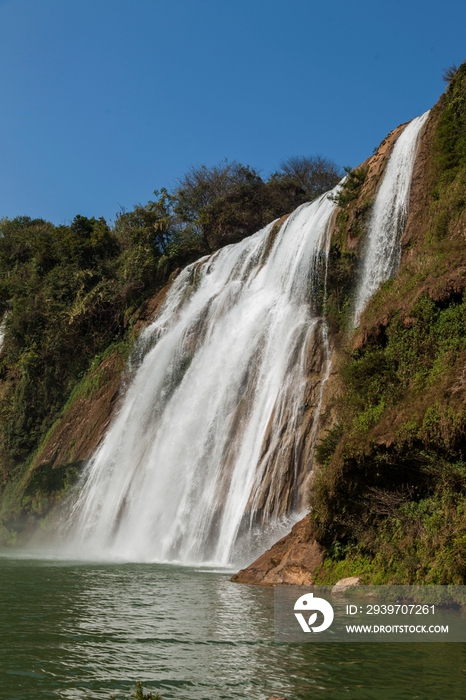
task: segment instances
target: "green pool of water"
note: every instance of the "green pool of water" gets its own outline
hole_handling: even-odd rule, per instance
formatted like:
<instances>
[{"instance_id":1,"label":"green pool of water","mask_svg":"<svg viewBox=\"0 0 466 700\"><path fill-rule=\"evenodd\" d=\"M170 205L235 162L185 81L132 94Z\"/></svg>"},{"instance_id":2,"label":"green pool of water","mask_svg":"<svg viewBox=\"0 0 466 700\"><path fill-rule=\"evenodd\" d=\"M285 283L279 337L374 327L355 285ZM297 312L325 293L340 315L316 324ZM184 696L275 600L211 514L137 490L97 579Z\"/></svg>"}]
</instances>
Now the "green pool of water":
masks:
<instances>
[{"instance_id":1,"label":"green pool of water","mask_svg":"<svg viewBox=\"0 0 466 700\"><path fill-rule=\"evenodd\" d=\"M273 590L230 583L228 573L164 565L79 563L14 556L10 552L0 556L0 699L7 700L54 698L109 699L112 694L119 698L129 695L136 680L142 680L148 690L159 691L163 697L190 700L246 699L265 700L274 694L292 699L350 700L466 699L466 644L350 644L278 645L273 642Z\"/></svg>"}]
</instances>

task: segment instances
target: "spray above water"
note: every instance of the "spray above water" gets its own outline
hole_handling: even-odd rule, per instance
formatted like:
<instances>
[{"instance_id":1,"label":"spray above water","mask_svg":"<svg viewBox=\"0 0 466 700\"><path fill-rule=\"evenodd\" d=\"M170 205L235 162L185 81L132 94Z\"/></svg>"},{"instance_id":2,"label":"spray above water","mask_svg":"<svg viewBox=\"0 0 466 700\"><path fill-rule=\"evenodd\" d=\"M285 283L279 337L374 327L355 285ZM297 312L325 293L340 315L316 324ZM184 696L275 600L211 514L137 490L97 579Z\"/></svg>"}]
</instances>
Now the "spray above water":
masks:
<instances>
[{"instance_id":1,"label":"spray above water","mask_svg":"<svg viewBox=\"0 0 466 700\"><path fill-rule=\"evenodd\" d=\"M304 493L310 470L308 453L303 456L303 445L315 436L323 386L331 365L326 324L321 315L330 227L336 205L326 195L297 209L283 225L273 224L237 244L228 246L184 269L174 282L157 317L143 333L138 346L142 357L117 415L85 473L68 525L68 552L74 556L120 558L136 561L170 561L227 564L251 555L251 536L262 523L275 523L305 507Z\"/></svg>"},{"instance_id":2,"label":"spray above water","mask_svg":"<svg viewBox=\"0 0 466 700\"><path fill-rule=\"evenodd\" d=\"M413 170L422 128L426 122L429 111L409 123L396 141L374 204L368 228L367 245L355 306L354 322L357 326L360 316L367 303L383 282L395 275L399 266L401 255L400 241L407 220L410 190Z\"/></svg>"}]
</instances>

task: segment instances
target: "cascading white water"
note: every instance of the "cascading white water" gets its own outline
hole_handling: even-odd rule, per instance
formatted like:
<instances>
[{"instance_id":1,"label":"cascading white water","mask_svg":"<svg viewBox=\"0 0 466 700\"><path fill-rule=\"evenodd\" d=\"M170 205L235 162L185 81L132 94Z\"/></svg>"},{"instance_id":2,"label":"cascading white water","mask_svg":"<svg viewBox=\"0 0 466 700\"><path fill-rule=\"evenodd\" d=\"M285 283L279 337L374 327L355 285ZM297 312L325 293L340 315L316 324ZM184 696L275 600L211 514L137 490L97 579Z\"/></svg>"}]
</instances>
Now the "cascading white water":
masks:
<instances>
[{"instance_id":1,"label":"cascading white water","mask_svg":"<svg viewBox=\"0 0 466 700\"><path fill-rule=\"evenodd\" d=\"M185 269L174 282L156 319L143 333L133 358L142 356L116 418L86 470L68 524L68 553L79 556L147 561L178 561L189 563L229 564L242 537L253 534L256 523L266 524L270 532L283 516L302 508L310 466L303 457L316 435L324 385L331 363L326 323L320 314L331 223L336 206L328 194L296 210L280 228L276 222L238 244L227 247ZM355 307L355 324L372 293L397 270L400 258L400 239L406 221L411 180L420 132L429 113L411 121L396 142L371 214L361 281Z\"/></svg>"},{"instance_id":2,"label":"cascading white water","mask_svg":"<svg viewBox=\"0 0 466 700\"><path fill-rule=\"evenodd\" d=\"M0 351L2 350L5 337L6 329L6 323L9 311L5 311L0 321Z\"/></svg>"},{"instance_id":3,"label":"cascading white water","mask_svg":"<svg viewBox=\"0 0 466 700\"><path fill-rule=\"evenodd\" d=\"M427 119L429 111L409 123L396 141L374 204L368 227L367 243L361 277L355 304L354 325L358 324L360 316L367 303L383 282L392 277L398 270L401 255L400 240L407 219L410 190L413 170L421 131Z\"/></svg>"},{"instance_id":4,"label":"cascading white water","mask_svg":"<svg viewBox=\"0 0 466 700\"><path fill-rule=\"evenodd\" d=\"M235 544L241 531L252 529L256 518L272 524L284 513L279 497L287 478L287 490L293 492L300 478L297 438L304 411L309 370L309 354L314 346L324 346L313 423L318 419L323 384L331 366L325 322L319 314L330 227L336 204L325 195L297 209L280 228L277 223L186 268L175 280L159 313L143 334L138 347L145 349L117 416L87 469L69 520L68 551L75 556L121 558L136 561L180 561L186 563L214 562L223 565L231 562ZM285 510L302 507L296 492Z\"/></svg>"}]
</instances>

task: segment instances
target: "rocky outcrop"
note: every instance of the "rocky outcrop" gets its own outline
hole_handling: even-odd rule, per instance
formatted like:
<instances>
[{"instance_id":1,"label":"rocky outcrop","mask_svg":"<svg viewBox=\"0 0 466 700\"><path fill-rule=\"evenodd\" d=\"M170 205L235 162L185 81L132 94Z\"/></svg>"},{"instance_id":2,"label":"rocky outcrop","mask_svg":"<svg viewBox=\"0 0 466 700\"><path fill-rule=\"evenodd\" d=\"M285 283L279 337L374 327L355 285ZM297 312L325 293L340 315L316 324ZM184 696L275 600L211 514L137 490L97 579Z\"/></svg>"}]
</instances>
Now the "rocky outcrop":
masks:
<instances>
[{"instance_id":1,"label":"rocky outcrop","mask_svg":"<svg viewBox=\"0 0 466 700\"><path fill-rule=\"evenodd\" d=\"M314 581L314 572L322 562L323 550L311 537L308 520L306 517L294 525L290 533L275 544L248 567L240 571L231 578L232 582L255 584L268 586L288 584L295 585L311 585Z\"/></svg>"},{"instance_id":2,"label":"rocky outcrop","mask_svg":"<svg viewBox=\"0 0 466 700\"><path fill-rule=\"evenodd\" d=\"M346 592L350 588L354 586L360 586L360 577L354 576L352 577L348 577L340 580L333 586L332 590L332 594L342 594Z\"/></svg>"}]
</instances>

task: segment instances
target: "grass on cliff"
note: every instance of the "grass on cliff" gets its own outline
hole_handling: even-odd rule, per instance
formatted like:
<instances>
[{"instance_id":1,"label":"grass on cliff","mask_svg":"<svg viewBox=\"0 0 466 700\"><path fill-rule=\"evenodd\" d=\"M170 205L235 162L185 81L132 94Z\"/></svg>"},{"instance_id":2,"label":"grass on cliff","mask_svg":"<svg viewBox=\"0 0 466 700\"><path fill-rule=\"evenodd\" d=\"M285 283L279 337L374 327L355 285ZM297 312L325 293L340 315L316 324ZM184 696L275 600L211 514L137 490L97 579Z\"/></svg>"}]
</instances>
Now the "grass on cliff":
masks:
<instances>
[{"instance_id":1,"label":"grass on cliff","mask_svg":"<svg viewBox=\"0 0 466 700\"><path fill-rule=\"evenodd\" d=\"M319 573L321 582L331 582L347 575L361 575L366 582L433 583L466 583L466 290L464 233L466 214L466 64L461 65L433 114L435 124L426 171L430 173L427 195L428 214L423 232L396 278L386 283L373 298L362 319L363 335L355 347L343 353L339 370L343 385L335 407L337 422L318 447L316 456L321 465L311 499L311 522L316 539L327 547L327 557Z\"/></svg>"}]
</instances>

